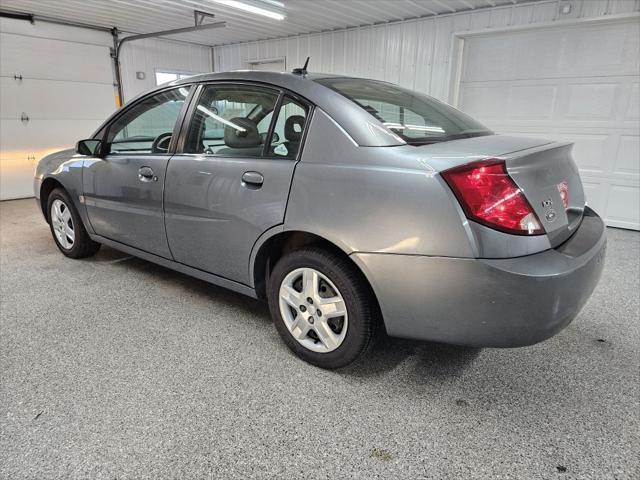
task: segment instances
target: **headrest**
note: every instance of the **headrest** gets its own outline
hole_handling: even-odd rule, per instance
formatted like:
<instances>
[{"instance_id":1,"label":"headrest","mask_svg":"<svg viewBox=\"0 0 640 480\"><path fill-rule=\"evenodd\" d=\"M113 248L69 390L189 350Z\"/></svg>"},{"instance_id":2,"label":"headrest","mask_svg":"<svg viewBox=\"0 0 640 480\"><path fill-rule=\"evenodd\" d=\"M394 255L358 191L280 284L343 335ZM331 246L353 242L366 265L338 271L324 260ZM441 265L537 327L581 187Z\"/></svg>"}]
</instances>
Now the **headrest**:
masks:
<instances>
[{"instance_id":1,"label":"headrest","mask_svg":"<svg viewBox=\"0 0 640 480\"><path fill-rule=\"evenodd\" d=\"M293 115L288 117L285 122L284 133L286 140L291 141L297 142L301 140L305 120L305 116Z\"/></svg>"},{"instance_id":2,"label":"headrest","mask_svg":"<svg viewBox=\"0 0 640 480\"><path fill-rule=\"evenodd\" d=\"M235 148L248 148L255 147L261 144L261 139L255 122L247 118L237 117L229 120L230 123L242 128L242 130L237 129L229 125L225 125L224 132L224 142L228 147Z\"/></svg>"}]
</instances>

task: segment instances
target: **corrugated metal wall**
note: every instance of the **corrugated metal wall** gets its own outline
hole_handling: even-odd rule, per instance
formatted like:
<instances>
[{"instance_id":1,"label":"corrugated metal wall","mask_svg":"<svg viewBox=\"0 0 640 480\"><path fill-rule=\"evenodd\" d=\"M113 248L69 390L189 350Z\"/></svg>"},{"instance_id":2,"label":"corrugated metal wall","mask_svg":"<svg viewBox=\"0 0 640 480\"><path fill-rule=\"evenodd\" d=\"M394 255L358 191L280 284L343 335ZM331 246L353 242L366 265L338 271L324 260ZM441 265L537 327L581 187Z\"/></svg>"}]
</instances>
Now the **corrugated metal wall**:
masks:
<instances>
[{"instance_id":1,"label":"corrugated metal wall","mask_svg":"<svg viewBox=\"0 0 640 480\"><path fill-rule=\"evenodd\" d=\"M212 68L211 61L211 47L171 41L162 39L150 38L127 43L122 48L121 57L122 79L125 101L129 100L140 93L155 87L155 72L160 71L192 73L201 73L210 72ZM138 80L135 73L139 71L145 72L145 80Z\"/></svg>"},{"instance_id":2,"label":"corrugated metal wall","mask_svg":"<svg viewBox=\"0 0 640 480\"><path fill-rule=\"evenodd\" d=\"M386 80L426 93L446 101L452 101L452 50L454 46L454 32L486 30L490 31L512 26L529 25L573 18L587 18L636 12L640 9L640 0L573 0L570 14L560 15L559 10L560 0L548 1L493 8L407 21L277 39L214 47L215 71L225 71L248 68L248 62L272 58L286 58L287 69L302 65L307 56L311 56L310 71L352 75Z\"/></svg>"}]
</instances>

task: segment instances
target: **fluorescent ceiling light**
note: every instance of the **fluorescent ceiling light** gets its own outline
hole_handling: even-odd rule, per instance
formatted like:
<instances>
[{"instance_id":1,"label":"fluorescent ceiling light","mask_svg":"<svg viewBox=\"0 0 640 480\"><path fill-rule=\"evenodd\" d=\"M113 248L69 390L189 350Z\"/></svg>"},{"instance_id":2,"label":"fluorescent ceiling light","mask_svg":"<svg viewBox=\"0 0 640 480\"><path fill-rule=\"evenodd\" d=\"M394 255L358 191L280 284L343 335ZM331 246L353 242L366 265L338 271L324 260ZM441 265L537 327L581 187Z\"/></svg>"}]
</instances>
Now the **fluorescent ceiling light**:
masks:
<instances>
[{"instance_id":1,"label":"fluorescent ceiling light","mask_svg":"<svg viewBox=\"0 0 640 480\"><path fill-rule=\"evenodd\" d=\"M251 5L235 0L212 0L216 3L220 4L241 10L259 15L265 16L277 20L283 20L285 17L285 15L275 12Z\"/></svg>"}]
</instances>

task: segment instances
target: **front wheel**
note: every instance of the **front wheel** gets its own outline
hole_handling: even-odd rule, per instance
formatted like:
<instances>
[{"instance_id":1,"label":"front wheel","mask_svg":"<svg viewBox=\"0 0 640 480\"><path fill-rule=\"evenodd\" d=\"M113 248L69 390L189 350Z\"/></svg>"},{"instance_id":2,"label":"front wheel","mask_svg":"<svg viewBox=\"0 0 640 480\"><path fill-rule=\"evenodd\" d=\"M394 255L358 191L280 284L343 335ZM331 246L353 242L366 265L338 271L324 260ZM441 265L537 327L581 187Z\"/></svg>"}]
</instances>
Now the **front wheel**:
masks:
<instances>
[{"instance_id":1,"label":"front wheel","mask_svg":"<svg viewBox=\"0 0 640 480\"><path fill-rule=\"evenodd\" d=\"M268 297L271 314L279 333L290 349L303 359L322 368L333 369L346 366L364 354L373 341L377 328L377 319L375 302L364 277L349 260L320 248L310 247L289 253L279 260L270 276Z\"/></svg>"},{"instance_id":2,"label":"front wheel","mask_svg":"<svg viewBox=\"0 0 640 480\"><path fill-rule=\"evenodd\" d=\"M54 240L60 251L66 256L72 258L83 258L94 255L99 249L101 245L90 238L74 205L66 191L56 187L49 196L47 204L49 223Z\"/></svg>"}]
</instances>

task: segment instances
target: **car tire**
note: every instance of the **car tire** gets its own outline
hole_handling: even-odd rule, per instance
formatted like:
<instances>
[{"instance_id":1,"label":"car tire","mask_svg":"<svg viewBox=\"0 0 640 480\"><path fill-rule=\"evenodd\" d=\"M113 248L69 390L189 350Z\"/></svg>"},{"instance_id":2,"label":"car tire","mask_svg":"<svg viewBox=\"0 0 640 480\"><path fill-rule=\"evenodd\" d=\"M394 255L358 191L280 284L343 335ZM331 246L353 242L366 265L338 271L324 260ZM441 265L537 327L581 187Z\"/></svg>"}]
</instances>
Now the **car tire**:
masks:
<instances>
[{"instance_id":1,"label":"car tire","mask_svg":"<svg viewBox=\"0 0 640 480\"><path fill-rule=\"evenodd\" d=\"M89 257L95 254L100 248L101 244L92 240L89 236L74 204L66 191L60 188L56 188L50 194L47 200L47 215L52 235L56 244L59 249L65 256L76 259Z\"/></svg>"},{"instance_id":2,"label":"car tire","mask_svg":"<svg viewBox=\"0 0 640 480\"><path fill-rule=\"evenodd\" d=\"M378 331L379 319L377 304L368 283L360 271L346 258L321 248L307 247L288 253L277 262L269 278L268 289L269 308L277 330L289 348L302 359L321 368L334 369L345 367L365 354L374 341ZM311 292L317 292L317 296L306 296ZM316 285L310 291L305 285ZM336 315L344 310L344 316Z\"/></svg>"}]
</instances>

